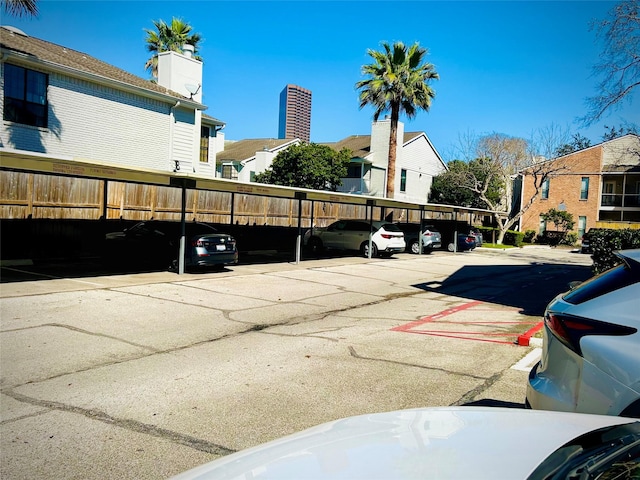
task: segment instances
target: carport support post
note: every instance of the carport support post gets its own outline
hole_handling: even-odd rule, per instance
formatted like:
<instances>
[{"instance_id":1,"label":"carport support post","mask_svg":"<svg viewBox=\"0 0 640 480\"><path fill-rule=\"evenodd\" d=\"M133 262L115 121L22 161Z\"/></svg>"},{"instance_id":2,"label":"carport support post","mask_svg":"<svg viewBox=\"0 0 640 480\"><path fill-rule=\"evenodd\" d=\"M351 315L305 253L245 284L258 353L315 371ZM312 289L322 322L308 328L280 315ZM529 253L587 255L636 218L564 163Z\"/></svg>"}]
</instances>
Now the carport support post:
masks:
<instances>
[{"instance_id":1,"label":"carport support post","mask_svg":"<svg viewBox=\"0 0 640 480\"><path fill-rule=\"evenodd\" d=\"M301 259L302 237L302 201L306 199L306 192L295 192L295 198L298 199L298 232L296 240L296 264L299 264Z\"/></svg>"},{"instance_id":2,"label":"carport support post","mask_svg":"<svg viewBox=\"0 0 640 480\"><path fill-rule=\"evenodd\" d=\"M373 212L375 204L374 200L367 200L367 209L369 217L369 221L370 227L368 243L368 258L371 259L372 257L372 251L373 219Z\"/></svg>"},{"instance_id":3,"label":"carport support post","mask_svg":"<svg viewBox=\"0 0 640 480\"><path fill-rule=\"evenodd\" d=\"M184 274L185 270L186 234L186 188L195 188L196 184L195 180L184 178L180 178L172 177L170 180L170 186L179 187L181 188L181 212L180 237L178 257L178 275Z\"/></svg>"},{"instance_id":4,"label":"carport support post","mask_svg":"<svg viewBox=\"0 0 640 480\"><path fill-rule=\"evenodd\" d=\"M182 185L181 200L182 204L181 211L181 224L180 228L181 232L180 240L180 244L178 256L178 274L184 274L185 270L185 253L186 247L185 243L186 231L186 186Z\"/></svg>"},{"instance_id":5,"label":"carport support post","mask_svg":"<svg viewBox=\"0 0 640 480\"><path fill-rule=\"evenodd\" d=\"M424 211L424 207L422 206L420 210L420 216L419 237L419 254L420 256L423 252L423 244L424 240L423 231Z\"/></svg>"},{"instance_id":6,"label":"carport support post","mask_svg":"<svg viewBox=\"0 0 640 480\"><path fill-rule=\"evenodd\" d=\"M457 253L457 239L458 235L457 226L457 214L458 214L457 210L454 210L454 235L453 242L454 250L453 248L454 253Z\"/></svg>"}]
</instances>

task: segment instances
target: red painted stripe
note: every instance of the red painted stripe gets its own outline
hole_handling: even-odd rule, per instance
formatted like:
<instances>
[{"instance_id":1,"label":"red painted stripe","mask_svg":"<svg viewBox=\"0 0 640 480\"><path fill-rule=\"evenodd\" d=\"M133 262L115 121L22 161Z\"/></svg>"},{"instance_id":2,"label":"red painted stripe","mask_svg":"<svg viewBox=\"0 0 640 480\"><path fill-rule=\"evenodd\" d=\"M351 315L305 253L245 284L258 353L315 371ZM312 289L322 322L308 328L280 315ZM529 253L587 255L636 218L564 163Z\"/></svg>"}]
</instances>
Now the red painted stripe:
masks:
<instances>
[{"instance_id":1,"label":"red painted stripe","mask_svg":"<svg viewBox=\"0 0 640 480\"><path fill-rule=\"evenodd\" d=\"M517 342L495 340L487 338L479 338L480 336L489 337L511 337L517 334L509 333L490 332L486 333L480 332L470 332L439 330L421 330L416 328L423 325L440 320L445 317L464 310L483 304L481 301L472 301L437 313L406 324L395 327L390 330L393 331L450 338L462 339L512 345L515 344L529 346L530 337L542 328L543 322L520 321L498 322L474 321L464 322L446 321L442 321L441 324L477 325L482 326L512 324L535 325L524 334L517 336Z\"/></svg>"},{"instance_id":2,"label":"red painted stripe","mask_svg":"<svg viewBox=\"0 0 640 480\"><path fill-rule=\"evenodd\" d=\"M517 341L518 345L523 346L529 346L531 337L540 330L541 330L545 322L540 322L523 334L518 337Z\"/></svg>"},{"instance_id":3,"label":"red painted stripe","mask_svg":"<svg viewBox=\"0 0 640 480\"><path fill-rule=\"evenodd\" d=\"M505 344L512 345L515 343L511 341L504 341L487 339L472 337L468 337L457 335L453 335L436 333L431 331L427 332L427 331L421 332L423 331L412 331L406 333L412 333L433 336L448 338L462 339L492 343Z\"/></svg>"},{"instance_id":4,"label":"red painted stripe","mask_svg":"<svg viewBox=\"0 0 640 480\"><path fill-rule=\"evenodd\" d=\"M416 321L408 323L407 324L392 328L391 331L398 331L405 332L413 328L436 320L445 316L447 316L457 312L465 310L483 303L480 301L473 301L459 306L448 309L430 316L424 317Z\"/></svg>"}]
</instances>

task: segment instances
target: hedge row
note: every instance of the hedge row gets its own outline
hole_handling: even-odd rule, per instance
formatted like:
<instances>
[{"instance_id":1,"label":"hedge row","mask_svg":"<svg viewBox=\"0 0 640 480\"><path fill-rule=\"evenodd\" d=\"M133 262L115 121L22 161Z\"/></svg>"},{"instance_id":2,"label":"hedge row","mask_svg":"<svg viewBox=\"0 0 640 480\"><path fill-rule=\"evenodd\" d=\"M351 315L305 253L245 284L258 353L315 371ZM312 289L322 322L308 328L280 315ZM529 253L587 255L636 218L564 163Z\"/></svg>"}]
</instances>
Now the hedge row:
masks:
<instances>
[{"instance_id":1,"label":"hedge row","mask_svg":"<svg viewBox=\"0 0 640 480\"><path fill-rule=\"evenodd\" d=\"M592 270L594 274L600 273L620 263L619 258L612 253L618 250L622 250L640 248L640 230L636 229L595 229L589 231L590 247L592 251L592 257L593 261Z\"/></svg>"},{"instance_id":2,"label":"hedge row","mask_svg":"<svg viewBox=\"0 0 640 480\"><path fill-rule=\"evenodd\" d=\"M503 245L522 246L524 243L524 233L522 232L507 230L503 239ZM493 236L495 231L495 238L497 239L500 231L496 228L490 227L477 227L483 235L483 241L487 243L493 242Z\"/></svg>"}]
</instances>

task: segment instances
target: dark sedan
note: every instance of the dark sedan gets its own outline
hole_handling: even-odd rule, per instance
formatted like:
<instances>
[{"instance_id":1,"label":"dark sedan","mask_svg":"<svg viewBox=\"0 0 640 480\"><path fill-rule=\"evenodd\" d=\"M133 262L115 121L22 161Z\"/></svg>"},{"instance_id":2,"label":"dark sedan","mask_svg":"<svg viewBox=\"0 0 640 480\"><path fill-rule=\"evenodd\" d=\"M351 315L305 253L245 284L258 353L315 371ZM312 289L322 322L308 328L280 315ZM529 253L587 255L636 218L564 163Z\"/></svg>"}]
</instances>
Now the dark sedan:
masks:
<instances>
[{"instance_id":1,"label":"dark sedan","mask_svg":"<svg viewBox=\"0 0 640 480\"><path fill-rule=\"evenodd\" d=\"M470 234L465 234L459 233L457 237L457 251L470 251L476 248L477 245L475 236ZM455 251L454 250L454 246L452 242L447 245L447 250L451 252Z\"/></svg>"},{"instance_id":2,"label":"dark sedan","mask_svg":"<svg viewBox=\"0 0 640 480\"><path fill-rule=\"evenodd\" d=\"M143 221L121 231L106 233L105 240L104 255L110 262L136 265L155 266L166 268L177 268L181 231L179 222ZM194 222L188 222L185 226L185 267L219 267L238 263L238 252L235 239L231 235L219 232L216 228L206 223Z\"/></svg>"}]
</instances>

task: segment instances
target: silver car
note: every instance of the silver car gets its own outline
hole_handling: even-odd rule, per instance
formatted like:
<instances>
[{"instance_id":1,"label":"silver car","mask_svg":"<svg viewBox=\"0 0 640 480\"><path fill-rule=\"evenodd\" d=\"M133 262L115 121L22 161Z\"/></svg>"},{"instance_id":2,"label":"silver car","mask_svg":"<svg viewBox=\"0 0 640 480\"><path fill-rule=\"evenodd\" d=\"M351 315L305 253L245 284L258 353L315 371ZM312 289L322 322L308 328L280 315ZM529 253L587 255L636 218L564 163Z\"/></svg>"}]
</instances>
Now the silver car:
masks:
<instances>
[{"instance_id":1,"label":"silver car","mask_svg":"<svg viewBox=\"0 0 640 480\"><path fill-rule=\"evenodd\" d=\"M488 407L441 407L398 411L357 416L331 422L249 449L220 458L177 476L173 480L238 479L302 479L306 480L351 479L467 479L480 480L525 479L637 479L640 472L640 422L619 417Z\"/></svg>"},{"instance_id":2,"label":"silver car","mask_svg":"<svg viewBox=\"0 0 640 480\"><path fill-rule=\"evenodd\" d=\"M539 409L626 416L640 418L640 303L640 249L617 252L621 264L579 285L570 291L555 298L547 307L544 318L544 333L542 359L530 372L526 396L527 407Z\"/></svg>"},{"instance_id":3,"label":"silver car","mask_svg":"<svg viewBox=\"0 0 640 480\"><path fill-rule=\"evenodd\" d=\"M407 251L414 254L420 254L420 249L419 243L420 235L420 223L413 223L399 222L395 224L404 232ZM429 254L435 249L441 249L441 234L433 225L424 225L422 233L422 252Z\"/></svg>"},{"instance_id":4,"label":"silver car","mask_svg":"<svg viewBox=\"0 0 640 480\"><path fill-rule=\"evenodd\" d=\"M404 234L395 224L384 221L376 221L370 222L363 220L339 220L326 227L315 227L305 232L304 245L315 254L326 248L342 250L360 251L365 257L369 257L369 246L371 234L371 257L380 256L390 256L395 253L403 252L406 246Z\"/></svg>"}]
</instances>

